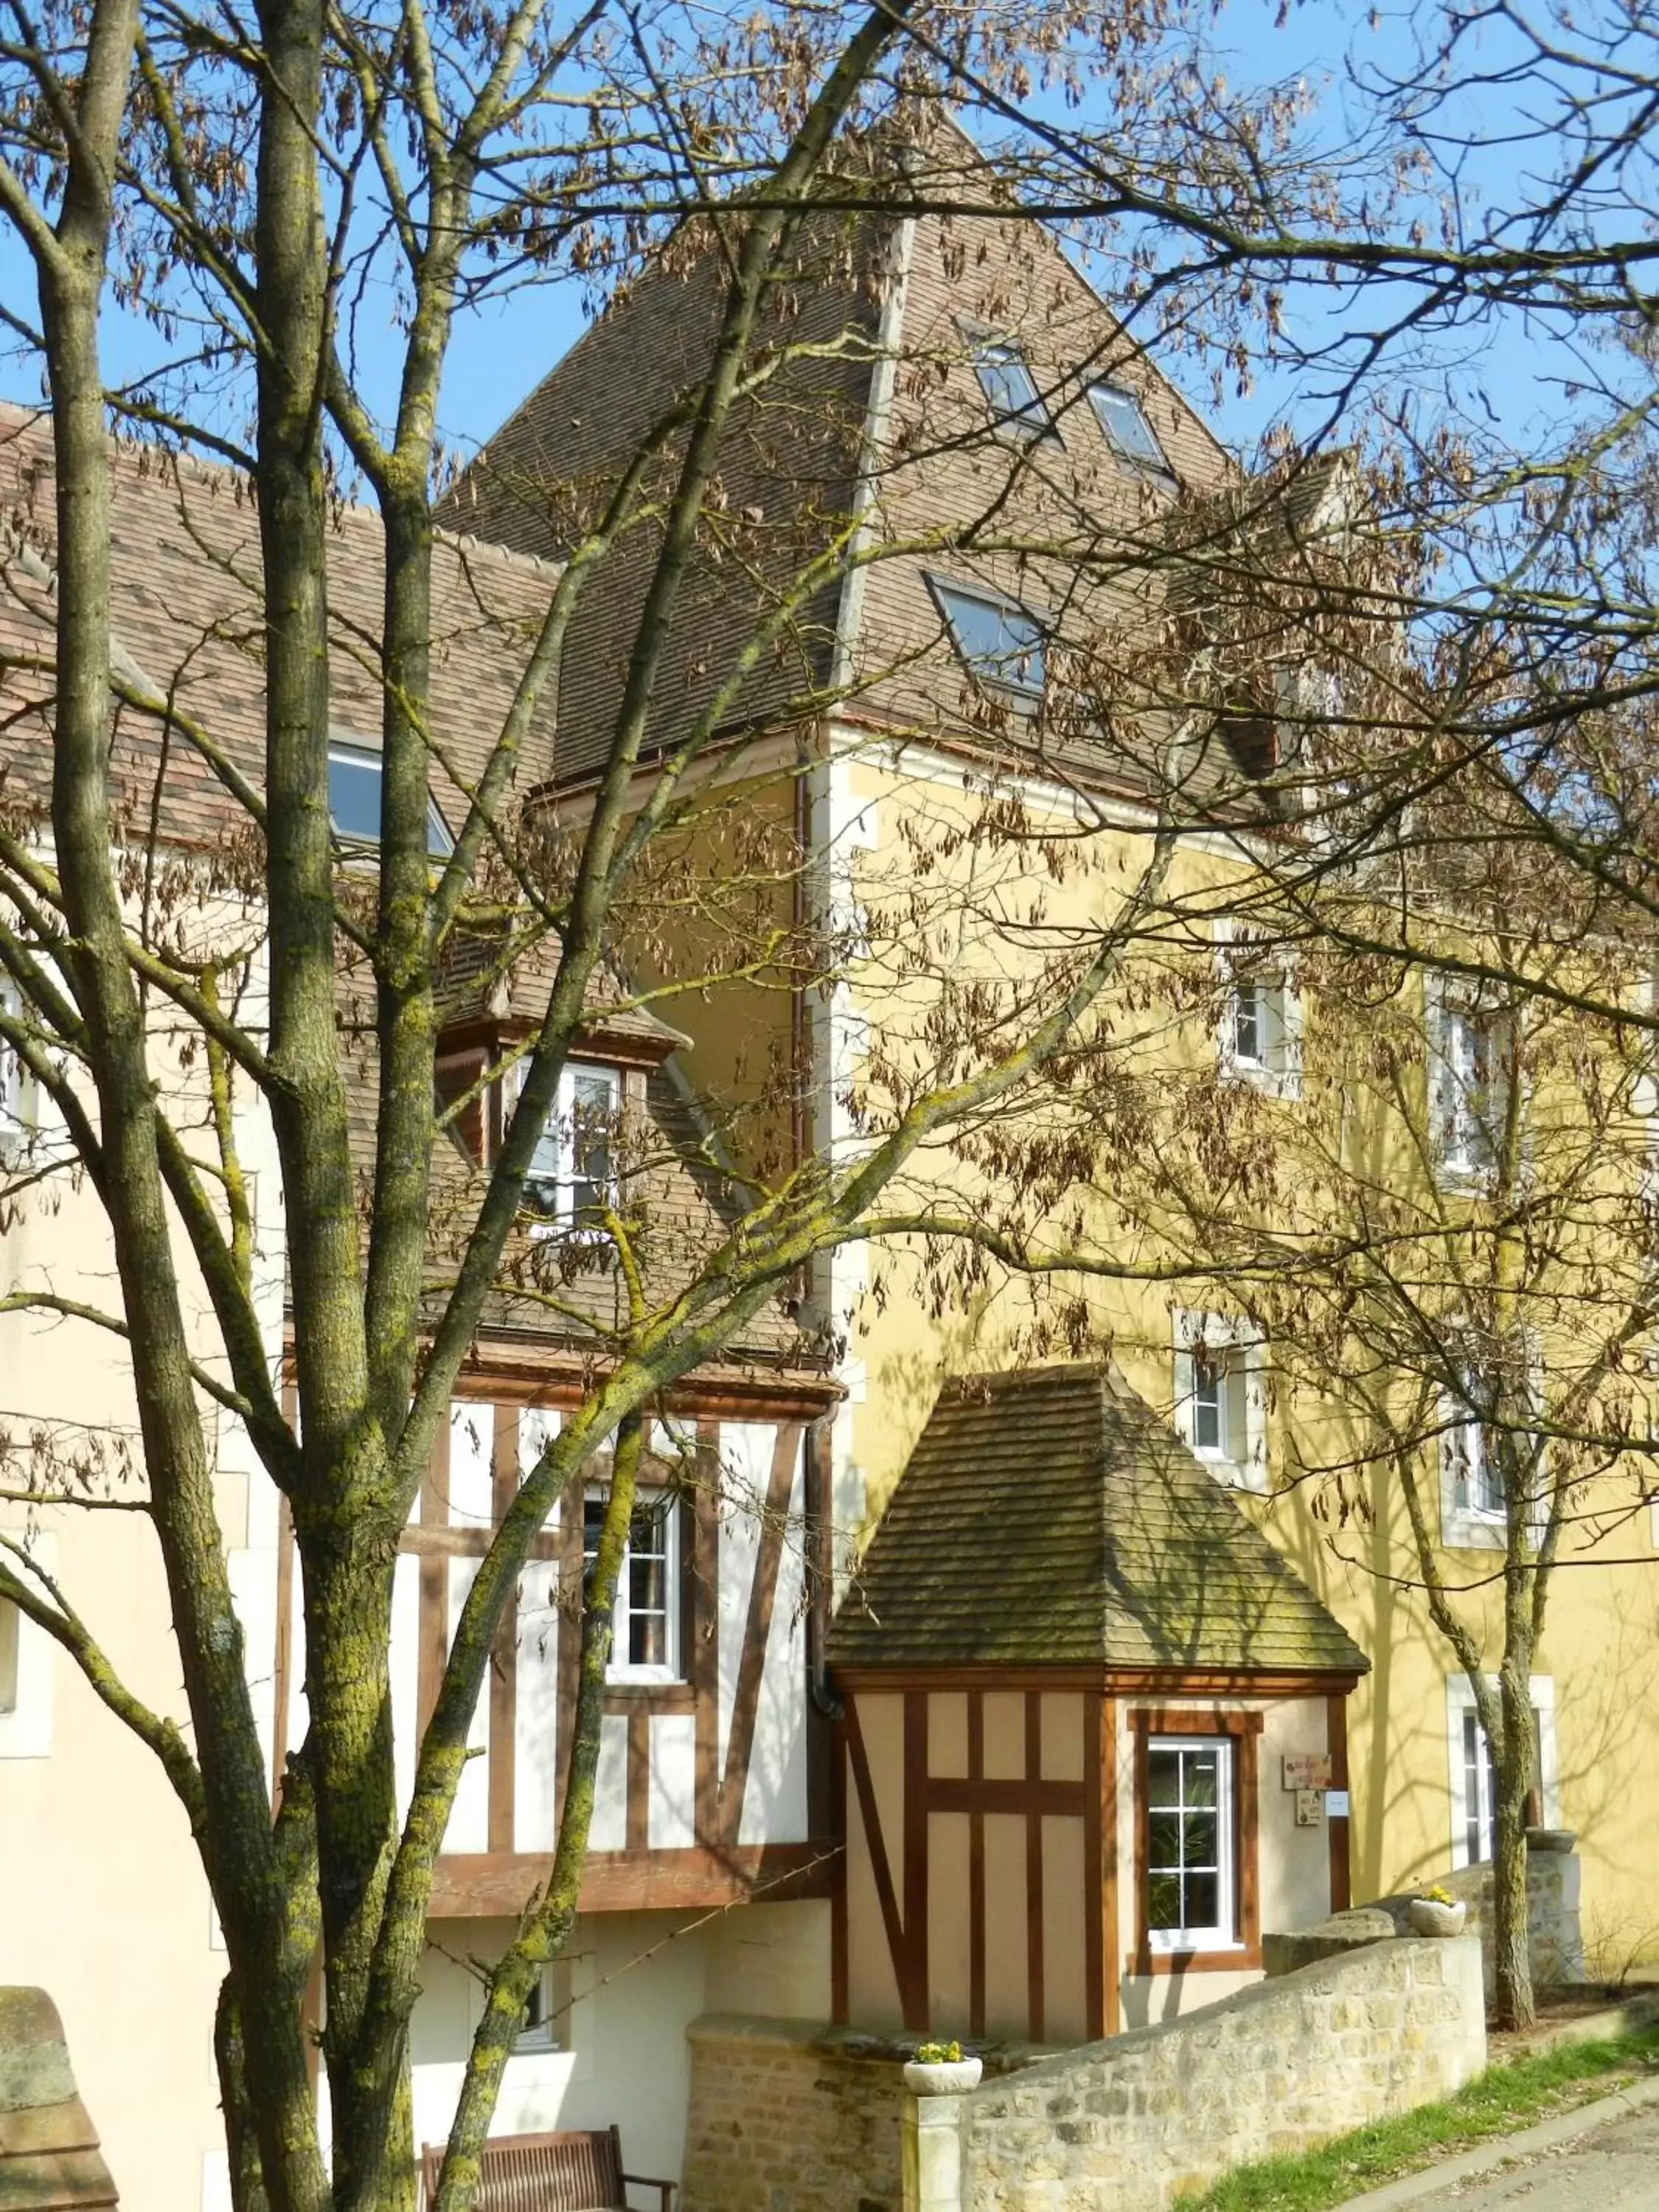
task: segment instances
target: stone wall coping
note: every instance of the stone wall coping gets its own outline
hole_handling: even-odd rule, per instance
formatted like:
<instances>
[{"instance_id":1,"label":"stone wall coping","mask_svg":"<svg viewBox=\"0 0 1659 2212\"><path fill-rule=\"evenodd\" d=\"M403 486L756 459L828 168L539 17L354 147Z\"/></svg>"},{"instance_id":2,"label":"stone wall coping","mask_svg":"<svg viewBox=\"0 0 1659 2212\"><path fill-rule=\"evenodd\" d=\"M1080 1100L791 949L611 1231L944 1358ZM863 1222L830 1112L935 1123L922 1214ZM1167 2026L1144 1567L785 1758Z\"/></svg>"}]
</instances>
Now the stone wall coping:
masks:
<instances>
[{"instance_id":1,"label":"stone wall coping","mask_svg":"<svg viewBox=\"0 0 1659 2212\"><path fill-rule=\"evenodd\" d=\"M1480 1953L1480 1938L1469 1935L1445 1939L1393 1936L1328 1957L1272 1979L1258 1981L1234 1993L1163 2021L1124 2032L1115 2037L1036 2058L1021 2072L1018 2090L1040 2093L1046 2081L1059 2081L1091 2063L1114 2063L1175 2039L1188 2038L1194 2027L1228 2015L1237 2019L1257 2010L1279 2011L1298 1988L1317 1992L1322 1984L1335 1990L1353 1968L1368 1968L1375 1954L1384 1950L1415 1979L1417 1967L1435 1965L1431 1981L1442 1982L1447 1953ZM1005 2085L985 2082L963 2098L964 2106L975 2109L1002 2091Z\"/></svg>"},{"instance_id":2,"label":"stone wall coping","mask_svg":"<svg viewBox=\"0 0 1659 2212\"><path fill-rule=\"evenodd\" d=\"M721 2045L805 2051L848 2061L896 2065L912 2060L921 2045L933 2039L922 2033L886 2033L838 2026L811 2019L713 2013L698 2016L686 2027L687 2039L693 2044ZM988 2039L961 2039L963 2051L981 2057L988 2075L1024 2069L1039 2060L1058 2057L1067 2046Z\"/></svg>"}]
</instances>

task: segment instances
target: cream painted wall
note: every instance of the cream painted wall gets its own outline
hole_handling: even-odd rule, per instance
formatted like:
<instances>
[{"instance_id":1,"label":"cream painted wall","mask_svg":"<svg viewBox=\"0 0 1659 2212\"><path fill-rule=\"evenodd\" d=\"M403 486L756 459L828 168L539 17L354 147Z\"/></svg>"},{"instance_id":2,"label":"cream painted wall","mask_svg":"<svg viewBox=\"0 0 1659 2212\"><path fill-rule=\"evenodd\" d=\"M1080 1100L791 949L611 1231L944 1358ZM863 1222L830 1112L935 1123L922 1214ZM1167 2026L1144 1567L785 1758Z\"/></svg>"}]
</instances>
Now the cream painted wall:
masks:
<instances>
[{"instance_id":1,"label":"cream painted wall","mask_svg":"<svg viewBox=\"0 0 1659 2212\"><path fill-rule=\"evenodd\" d=\"M58 1655L50 1670L49 1745L12 1757L0 1731L0 1980L45 1986L60 2008L77 2078L127 2212L185 2212L211 2201L223 2145L210 2039L215 2002L224 1966L204 1881L183 1814L153 1759L97 1701L70 1662ZM132 1689L163 1714L186 1719L159 1557L145 1517L126 1511L60 1508L33 1516L50 1538L61 1583ZM137 1444L131 1374L118 1340L85 1323L0 1316L0 1424L16 1447L33 1425L73 1424L89 1438ZM236 1424L217 1417L218 1509L246 1639L248 1675L268 1745L275 1645L276 1501ZM118 1301L106 1224L94 1194L59 1175L0 1236L0 1291L46 1281L56 1292L107 1308ZM277 1165L267 1121L244 1095L238 1099L238 1139L254 1187L260 1310L273 1361L280 1353L283 1278ZM203 1293L179 1238L180 1273L198 1343L206 1352L214 1340ZM14 1534L30 1522L31 1509L0 1500L0 1525ZM109 1485L117 1499L143 1495L137 1474ZM0 1486L19 1488L20 1461L0 1471ZM24 1623L23 1640L46 1641Z\"/></svg>"},{"instance_id":2,"label":"cream painted wall","mask_svg":"<svg viewBox=\"0 0 1659 2212\"><path fill-rule=\"evenodd\" d=\"M703 2011L738 2010L783 2018L826 2019L830 2008L829 1907L820 1901L742 1907L714 1917L647 1913L592 1915L578 1919L567 1951L572 2003L562 2049L511 2059L492 2130L500 2134L619 2125L628 2170L678 2179L683 2160L690 2063L684 2029ZM494 1959L514 1934L510 1922L434 1922L411 2033L416 2142L443 2141L453 2111L477 2009L477 1979L465 1962Z\"/></svg>"}]
</instances>

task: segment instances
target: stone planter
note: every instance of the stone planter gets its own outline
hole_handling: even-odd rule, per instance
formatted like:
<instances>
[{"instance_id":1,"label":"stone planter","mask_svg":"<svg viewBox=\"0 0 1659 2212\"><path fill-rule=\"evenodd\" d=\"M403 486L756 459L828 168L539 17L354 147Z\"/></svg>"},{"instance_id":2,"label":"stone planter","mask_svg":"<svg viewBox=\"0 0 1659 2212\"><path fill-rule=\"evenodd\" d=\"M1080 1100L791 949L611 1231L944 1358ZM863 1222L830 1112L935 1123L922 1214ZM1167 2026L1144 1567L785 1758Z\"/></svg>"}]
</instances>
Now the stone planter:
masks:
<instances>
[{"instance_id":1,"label":"stone planter","mask_svg":"<svg viewBox=\"0 0 1659 2212\"><path fill-rule=\"evenodd\" d=\"M957 2061L928 2063L917 2060L908 2061L903 2067L904 2086L919 2098L962 2094L978 2086L982 2070L982 2061L978 2056L969 2055Z\"/></svg>"},{"instance_id":2,"label":"stone planter","mask_svg":"<svg viewBox=\"0 0 1659 2212\"><path fill-rule=\"evenodd\" d=\"M1526 1832L1528 1846L1530 1851L1547 1854L1567 1855L1573 1851L1577 1839L1577 1831L1541 1827L1528 1827Z\"/></svg>"},{"instance_id":3,"label":"stone planter","mask_svg":"<svg viewBox=\"0 0 1659 2212\"><path fill-rule=\"evenodd\" d=\"M1407 1920L1413 1933L1424 1937L1453 1937L1463 1933L1468 1911L1466 1901L1459 1900L1449 1905L1425 1898L1418 1897L1409 1899L1407 1905Z\"/></svg>"}]
</instances>

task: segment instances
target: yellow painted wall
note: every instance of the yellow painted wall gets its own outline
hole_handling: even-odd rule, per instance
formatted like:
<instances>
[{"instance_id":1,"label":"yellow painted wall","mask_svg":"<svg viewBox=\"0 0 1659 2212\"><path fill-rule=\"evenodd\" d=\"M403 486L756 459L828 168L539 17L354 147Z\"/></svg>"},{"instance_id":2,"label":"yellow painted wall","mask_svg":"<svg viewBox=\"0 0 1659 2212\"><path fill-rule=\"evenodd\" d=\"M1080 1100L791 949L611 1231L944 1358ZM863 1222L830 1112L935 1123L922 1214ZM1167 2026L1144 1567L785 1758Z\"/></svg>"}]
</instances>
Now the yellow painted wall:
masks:
<instances>
[{"instance_id":1,"label":"yellow painted wall","mask_svg":"<svg viewBox=\"0 0 1659 2212\"><path fill-rule=\"evenodd\" d=\"M1554 1682L1561 1823L1580 1831L1586 1930L1593 1967L1607 1945L1659 1957L1659 1908L1650 1902L1650 1845L1659 1802L1644 1733L1659 1673L1659 1554L1647 1509L1632 1511L1633 1472L1623 1465L1586 1494L1620 1515L1567 1534L1535 1671ZM1273 1498L1240 1498L1372 1657L1373 1669L1350 1703L1354 1899L1360 1902L1447 1868L1453 1846L1447 1684L1459 1669L1410 1582L1415 1571L1402 1502L1384 1482L1375 1486L1373 1524L1320 1517L1329 1491L1314 1484ZM862 1480L866 1528L877 1519L945 1376L1000 1365L1022 1354L1033 1305L1020 1285L999 1280L934 1314L915 1264L902 1252L872 1256L866 1265L882 1295L860 1299L851 1345L853 1398L840 1417L838 1453ZM980 811L957 767L912 757L898 766L867 750L840 763L842 811L860 809L876 824L875 851L861 859L864 879L890 894L915 845ZM1096 1343L1108 1343L1131 1383L1156 1407L1172 1407L1171 1306L1210 1303L1181 1288L1093 1284L1086 1291ZM902 975L879 957L853 979L849 997L889 1053L920 1023L952 963L946 945L929 973ZM1070 884L1045 890L1048 911L1083 918L1108 912L1146 854L1144 836L1099 836L1093 860ZM1216 1052L1212 1031L1173 1008L1170 990L1155 988L1134 1032L1145 1064L1191 1072ZM1332 1409L1306 1395L1272 1407L1270 1426L1274 1476L1331 1444ZM988 908L994 887L1012 902L1029 854L974 854L975 898ZM1224 883L1238 870L1216 849L1184 852L1173 880L1186 887ZM941 1154L927 1168L954 1203L972 1205L973 1177ZM968 927L956 953L958 974L993 955L993 932ZM1490 1571L1492 1554L1449 1553L1453 1579L1474 1580ZM1368 1136L1384 1170L1404 1140L1381 1123ZM1495 1661L1496 1607L1475 1595L1460 1601L1485 1616L1487 1656ZM1545 1352L1553 1365L1573 1356L1570 1315ZM1530 1106L1543 1116L1571 1111L1571 1084ZM1263 1116L1298 1111L1292 1102L1252 1103ZM1330 1020L1329 1008L1310 1007L1310 1024ZM950 894L929 891L942 916Z\"/></svg>"}]
</instances>

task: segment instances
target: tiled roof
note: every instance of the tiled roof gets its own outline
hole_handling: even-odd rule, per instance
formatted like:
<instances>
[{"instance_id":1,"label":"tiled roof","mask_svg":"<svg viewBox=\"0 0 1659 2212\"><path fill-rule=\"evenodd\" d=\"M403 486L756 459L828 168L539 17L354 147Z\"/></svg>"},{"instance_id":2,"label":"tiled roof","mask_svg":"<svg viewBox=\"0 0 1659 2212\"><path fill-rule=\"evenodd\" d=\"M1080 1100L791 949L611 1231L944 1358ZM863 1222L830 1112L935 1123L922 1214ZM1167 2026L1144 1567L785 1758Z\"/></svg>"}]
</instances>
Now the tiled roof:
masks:
<instances>
[{"instance_id":1,"label":"tiled roof","mask_svg":"<svg viewBox=\"0 0 1659 2212\"><path fill-rule=\"evenodd\" d=\"M1354 1674L1369 1663L1346 1632L1169 1427L1109 1366L1079 1364L961 1379L943 1389L832 1628L828 1655L836 1667L1054 1666Z\"/></svg>"},{"instance_id":2,"label":"tiled roof","mask_svg":"<svg viewBox=\"0 0 1659 2212\"><path fill-rule=\"evenodd\" d=\"M112 619L117 678L196 718L255 789L264 782L264 743L261 567L257 514L246 484L231 471L112 443ZM27 825L50 799L54 499L51 422L40 411L0 405L0 810ZM432 628L434 750L467 781L476 777L511 702L556 580L544 561L464 539L441 538L435 550ZM710 1159L690 1102L659 1062L686 1039L647 1009L629 1004L624 980L607 963L590 992L589 1048L636 1047L629 1056L652 1064L634 1194L648 1210L647 1289L664 1297L689 1279L738 1218L742 1200ZM196 750L179 738L163 747L156 719L124 706L118 714L114 761L134 838L148 835L154 784L161 783L155 817L163 842L209 854L223 853L247 821ZM381 525L369 509L345 505L334 511L328 544L334 730L377 743L381 707L374 658L382 618ZM514 1235L488 1323L591 1353L619 1318L617 1275L593 1255L562 1282L548 1244ZM460 927L449 941L439 1012L449 1025L489 1014L502 1021L540 1019L554 957L544 944L503 964L486 933ZM346 969L340 980L341 1058L348 1085L353 1152L366 1203L373 1186L377 1073L372 1016L364 1016L362 978ZM439 1144L434 1158L434 1280L483 1189L453 1145ZM781 1303L763 1308L722 1361L822 1368ZM551 699L523 750L516 792L544 783L554 769ZM434 762L433 793L456 829L465 805L460 790Z\"/></svg>"},{"instance_id":3,"label":"tiled roof","mask_svg":"<svg viewBox=\"0 0 1659 2212\"><path fill-rule=\"evenodd\" d=\"M179 713L196 718L250 782L262 782L264 747L261 566L257 511L245 480L230 469L176 459L151 447L112 442L112 620L118 681L175 702ZM479 772L527 660L556 580L542 561L446 536L435 545L431 635L434 750L469 781ZM0 403L0 707L13 714L26 701L50 699L50 674L6 662L9 653L39 659L52 650L54 473L50 422L41 413ZM370 509L343 503L332 511L328 545L332 726L337 733L378 744L382 705L374 644L383 621L382 532ZM193 747L176 734L167 749L158 820L166 837L215 850L239 820L224 791ZM118 785L143 834L162 751L156 719L124 704L118 712L113 757ZM8 724L4 797L9 808L48 798L50 731L44 710L38 721ZM545 781L553 769L553 703L550 696L528 738L515 780L519 795ZM433 795L457 829L465 805L460 789L434 762Z\"/></svg>"},{"instance_id":4,"label":"tiled roof","mask_svg":"<svg viewBox=\"0 0 1659 2212\"><path fill-rule=\"evenodd\" d=\"M33 1987L0 1987L0 2205L7 2212L102 2212L118 2203L118 2194L99 2147L99 2137L78 2094L58 2012L45 1991Z\"/></svg>"},{"instance_id":5,"label":"tiled roof","mask_svg":"<svg viewBox=\"0 0 1659 2212\"><path fill-rule=\"evenodd\" d=\"M521 950L514 946L501 925L472 926L463 914L445 943L436 993L439 1021L444 1030L487 1019L504 1024L539 1024L545 1012L557 964L556 944L548 936ZM663 1054L690 1045L693 1040L636 1001L617 967L603 961L590 983L586 999L592 1032L608 1040L626 1041L649 1054Z\"/></svg>"}]
</instances>

